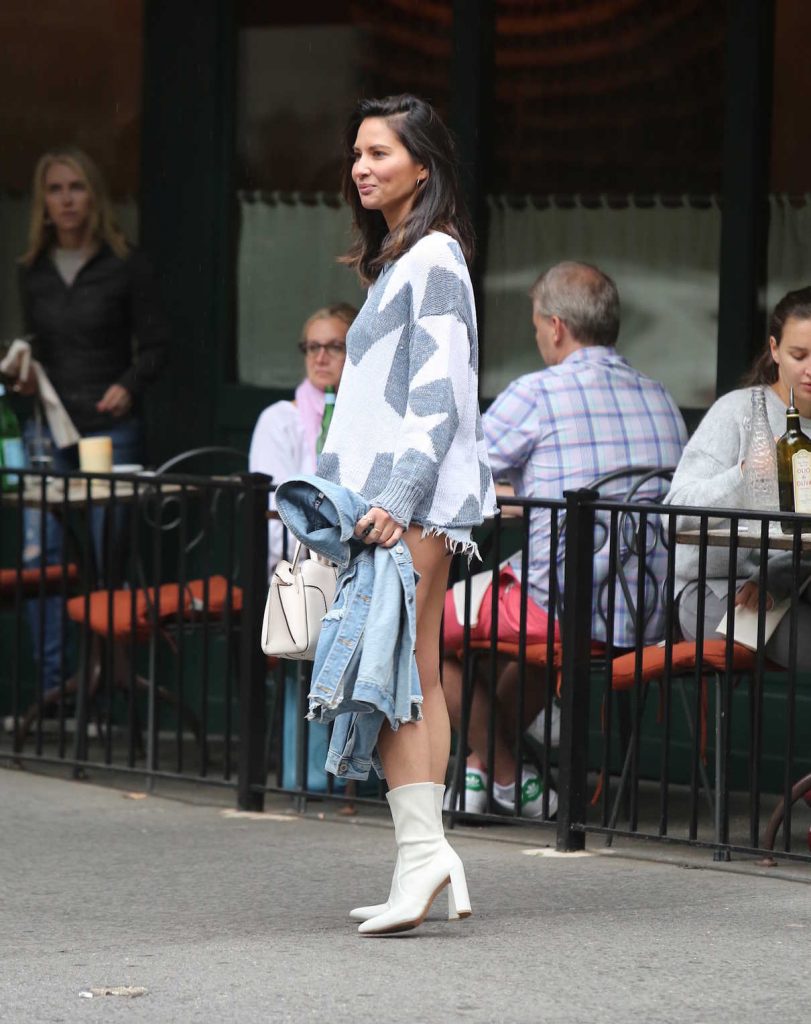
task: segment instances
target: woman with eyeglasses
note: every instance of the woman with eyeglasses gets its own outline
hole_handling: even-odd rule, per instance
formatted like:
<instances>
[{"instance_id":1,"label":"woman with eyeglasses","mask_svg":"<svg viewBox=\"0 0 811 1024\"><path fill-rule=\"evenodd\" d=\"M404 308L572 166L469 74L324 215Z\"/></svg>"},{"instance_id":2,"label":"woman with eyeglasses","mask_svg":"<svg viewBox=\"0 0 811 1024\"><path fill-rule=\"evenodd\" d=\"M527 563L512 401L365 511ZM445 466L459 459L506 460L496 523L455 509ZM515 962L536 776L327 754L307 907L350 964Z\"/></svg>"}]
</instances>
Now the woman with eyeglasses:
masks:
<instances>
[{"instance_id":1,"label":"woman with eyeglasses","mask_svg":"<svg viewBox=\"0 0 811 1024\"><path fill-rule=\"evenodd\" d=\"M339 303L316 310L306 321L298 344L305 358L305 377L296 389L294 399L273 403L260 414L252 436L249 458L250 471L271 475L275 486L296 475L315 472L322 423L324 416L327 388L338 390L346 355L346 334L358 311L348 303ZM283 531L280 523L271 523L269 530L269 575L283 553Z\"/></svg>"}]
</instances>

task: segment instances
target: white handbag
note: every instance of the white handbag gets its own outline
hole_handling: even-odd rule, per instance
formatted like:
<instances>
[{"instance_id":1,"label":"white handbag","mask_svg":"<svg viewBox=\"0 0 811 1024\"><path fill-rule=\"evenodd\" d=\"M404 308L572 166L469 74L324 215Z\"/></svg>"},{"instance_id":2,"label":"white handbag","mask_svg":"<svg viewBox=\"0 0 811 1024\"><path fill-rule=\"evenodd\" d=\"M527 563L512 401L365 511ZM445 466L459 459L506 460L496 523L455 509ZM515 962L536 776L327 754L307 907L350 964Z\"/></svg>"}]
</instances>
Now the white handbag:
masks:
<instances>
[{"instance_id":1,"label":"white handbag","mask_svg":"<svg viewBox=\"0 0 811 1024\"><path fill-rule=\"evenodd\" d=\"M282 559L276 566L270 585L265 608L261 637L261 648L266 655L296 660L313 660L321 628L321 620L333 603L338 572L336 567L317 557L301 560L303 545L299 542L296 547L292 562Z\"/></svg>"}]
</instances>

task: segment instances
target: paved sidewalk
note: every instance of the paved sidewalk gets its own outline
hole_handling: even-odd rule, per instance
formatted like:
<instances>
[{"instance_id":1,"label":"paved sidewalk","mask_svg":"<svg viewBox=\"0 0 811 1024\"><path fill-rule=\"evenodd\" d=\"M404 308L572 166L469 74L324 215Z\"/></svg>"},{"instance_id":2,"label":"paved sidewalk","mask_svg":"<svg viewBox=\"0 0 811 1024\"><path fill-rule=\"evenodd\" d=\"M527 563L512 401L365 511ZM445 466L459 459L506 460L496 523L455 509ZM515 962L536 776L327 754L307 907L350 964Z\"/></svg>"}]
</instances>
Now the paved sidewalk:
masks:
<instances>
[{"instance_id":1,"label":"paved sidewalk","mask_svg":"<svg viewBox=\"0 0 811 1024\"><path fill-rule=\"evenodd\" d=\"M538 833L503 842L464 830L452 838L467 867L475 916L466 922L447 923L436 910L419 931L385 939L360 939L345 912L355 904L385 898L393 859L392 832L376 823L354 824L325 809L324 820L281 813L239 818L226 808L157 797L133 800L120 790L0 768L2 923L0 931L0 1021L7 1022L268 1022L350 1022L588 1024L595 1022L793 1022L807 1017L811 1003L807 953L811 936L811 871L775 874L693 869L618 855L552 857L527 854ZM103 996L87 1000L79 992L107 985L144 987L142 997Z\"/></svg>"}]
</instances>

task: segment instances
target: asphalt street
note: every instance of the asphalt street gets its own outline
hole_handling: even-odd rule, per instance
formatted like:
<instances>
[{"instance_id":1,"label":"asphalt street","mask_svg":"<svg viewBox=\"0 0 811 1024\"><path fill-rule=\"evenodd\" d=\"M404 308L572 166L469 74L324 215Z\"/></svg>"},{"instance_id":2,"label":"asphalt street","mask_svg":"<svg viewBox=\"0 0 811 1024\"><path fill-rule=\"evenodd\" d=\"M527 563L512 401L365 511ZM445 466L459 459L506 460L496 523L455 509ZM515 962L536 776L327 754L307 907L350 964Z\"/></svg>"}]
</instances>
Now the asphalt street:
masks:
<instances>
[{"instance_id":1,"label":"asphalt street","mask_svg":"<svg viewBox=\"0 0 811 1024\"><path fill-rule=\"evenodd\" d=\"M612 854L550 856L538 832L499 839L486 830L455 832L452 841L466 864L475 916L449 924L436 907L419 931L382 939L359 938L346 913L352 906L385 898L393 860L393 833L381 819L342 819L330 808L301 818L279 800L265 816L236 816L219 796L219 805L126 792L109 787L0 768L2 927L0 931L0 1022L331 1022L409 1022L413 1024L509 1022L561 1024L640 1021L680 1024L795 1022L808 1017L811 1001L808 962L811 934L811 869L779 873L714 869L708 860L664 862ZM82 995L110 987L144 990L141 995Z\"/></svg>"}]
</instances>

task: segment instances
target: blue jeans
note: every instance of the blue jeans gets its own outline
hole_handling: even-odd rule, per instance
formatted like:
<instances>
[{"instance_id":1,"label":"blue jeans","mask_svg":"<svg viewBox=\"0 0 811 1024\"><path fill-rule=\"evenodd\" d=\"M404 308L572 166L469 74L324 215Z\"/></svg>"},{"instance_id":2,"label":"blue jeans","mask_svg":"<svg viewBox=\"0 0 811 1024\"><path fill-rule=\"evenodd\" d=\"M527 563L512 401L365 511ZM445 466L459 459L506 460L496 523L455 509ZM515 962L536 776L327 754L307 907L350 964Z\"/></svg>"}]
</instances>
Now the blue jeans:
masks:
<instances>
[{"instance_id":1,"label":"blue jeans","mask_svg":"<svg viewBox=\"0 0 811 1024\"><path fill-rule=\"evenodd\" d=\"M40 629L40 602L35 599L26 601L26 610L42 692L61 685L63 674L63 603L60 597L50 597L44 601L44 629ZM23 564L25 568L38 568L42 565L62 564L63 526L57 517L34 508L26 508L23 515L24 529ZM143 449L143 429L140 419L129 417L120 421L112 421L106 430L88 433L84 436L111 436L113 445L113 462L119 464L140 462ZM94 507L91 511L91 532L99 584L108 578L112 586L116 584L115 566L105 566L104 558L106 515L104 507ZM59 472L79 470L78 445L61 450L53 446L53 469ZM118 507L112 527L114 531L114 549L120 553L127 522L127 510ZM26 442L36 435L36 424L30 419L24 426L23 434ZM44 436L51 437L46 425L41 428ZM44 515L44 556L41 548Z\"/></svg>"}]
</instances>

